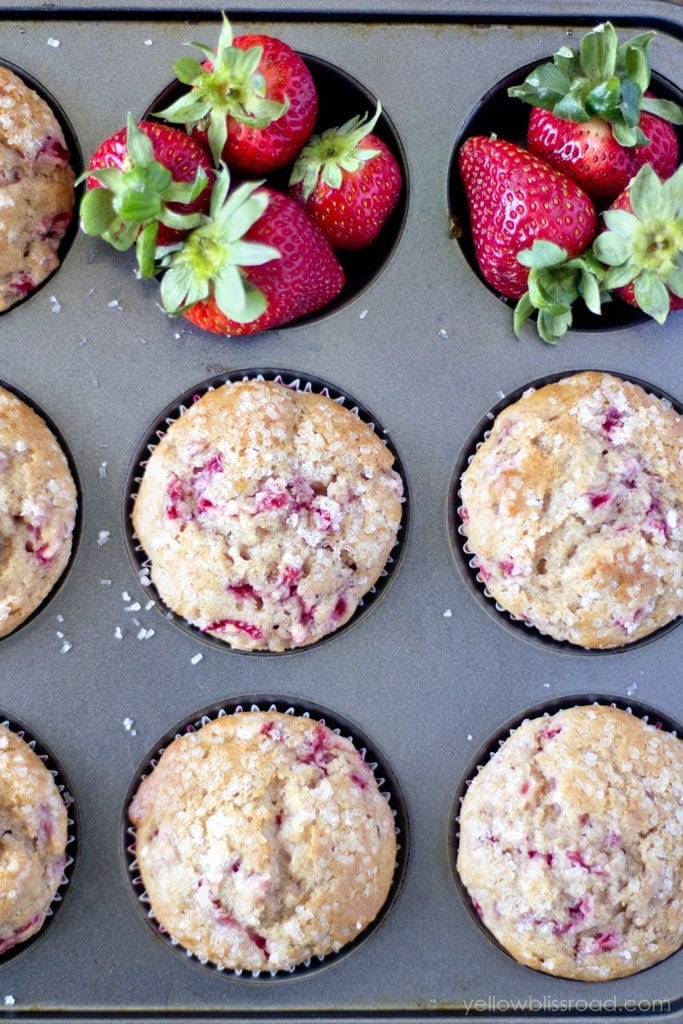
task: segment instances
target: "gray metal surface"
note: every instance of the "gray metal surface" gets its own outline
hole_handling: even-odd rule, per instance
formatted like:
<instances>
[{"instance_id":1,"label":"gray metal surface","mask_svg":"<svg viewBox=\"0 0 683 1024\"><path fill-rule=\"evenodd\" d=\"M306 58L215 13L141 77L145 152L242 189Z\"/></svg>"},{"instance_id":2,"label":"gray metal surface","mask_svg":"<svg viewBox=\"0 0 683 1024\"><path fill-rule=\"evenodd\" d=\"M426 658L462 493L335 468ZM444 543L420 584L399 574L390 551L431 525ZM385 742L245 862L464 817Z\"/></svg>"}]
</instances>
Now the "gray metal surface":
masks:
<instances>
[{"instance_id":1,"label":"gray metal surface","mask_svg":"<svg viewBox=\"0 0 683 1024\"><path fill-rule=\"evenodd\" d=\"M558 653L512 635L478 606L457 570L448 537L447 498L452 469L472 428L502 394L545 374L591 366L641 377L683 399L681 320L602 333L572 332L557 349L512 335L510 311L482 286L449 236L446 172L459 127L483 92L516 67L549 54L577 24L562 23L558 4L549 24L535 23L533 7L514 20L494 5L386 4L384 18L362 19L378 5L336 3L337 20L322 21L319 4L281 5L282 21L260 20L256 4L235 3L234 28L276 29L293 47L341 66L379 97L402 138L410 168L410 203L403 238L389 265L361 296L323 321L242 340L219 339L167 318L156 306L156 286L135 280L131 260L80 234L57 275L33 299L0 318L0 377L31 395L57 423L72 449L84 487L83 536L74 565L62 590L39 617L0 645L0 710L30 726L55 752L69 776L82 818L82 855L70 898L43 939L0 971L0 1015L17 1019L187 1019L259 1017L283 1019L424 1019L474 1016L637 1015L644 1019L681 1014L681 955L630 979L600 985L552 979L512 963L474 927L449 875L447 828L451 799L474 752L502 723L535 704L586 691L640 700L680 718L681 629L637 650L591 657ZM357 724L391 763L406 796L412 836L407 876L394 908L380 930L351 957L313 976L265 983L211 974L181 959L153 936L129 896L120 850L123 801L130 779L149 748L175 722L209 703L253 692L282 694L324 705ZM157 413L194 383L227 370L269 365L315 374L349 392L376 414L401 454L411 490L411 528L404 560L382 600L357 626L325 645L284 657L253 658L203 645L149 608L127 555L122 526L125 477L138 442ZM0 18L0 55L39 79L67 111L86 158L104 136L122 125L129 110L138 116L171 79L171 65L193 38L212 43L219 27L215 9L184 23L177 4L140 3L127 18L11 1ZM683 18L676 4L614 4L614 20L640 13L638 29L656 24L655 68L671 81L680 77ZM586 3L573 5L576 15L602 17L612 12Z\"/></svg>"}]
</instances>

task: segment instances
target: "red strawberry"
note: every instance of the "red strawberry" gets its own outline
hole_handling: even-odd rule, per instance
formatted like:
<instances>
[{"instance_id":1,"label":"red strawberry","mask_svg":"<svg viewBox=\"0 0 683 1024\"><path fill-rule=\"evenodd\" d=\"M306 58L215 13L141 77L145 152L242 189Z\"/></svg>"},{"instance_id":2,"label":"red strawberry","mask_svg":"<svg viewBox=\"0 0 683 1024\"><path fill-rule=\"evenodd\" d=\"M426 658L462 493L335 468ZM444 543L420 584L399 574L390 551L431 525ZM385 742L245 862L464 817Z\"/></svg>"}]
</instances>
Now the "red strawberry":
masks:
<instances>
[{"instance_id":1,"label":"red strawberry","mask_svg":"<svg viewBox=\"0 0 683 1024\"><path fill-rule=\"evenodd\" d=\"M216 52L200 43L195 44L208 56L203 63L188 57L175 62L174 69L178 79L191 89L158 115L169 121L184 124L200 139L208 143L216 163L222 159L232 168L251 174L261 175L290 163L311 135L317 114L318 100L315 84L303 58L277 37L255 34L234 37L228 20L223 14L223 24Z\"/></svg>"},{"instance_id":2,"label":"red strawberry","mask_svg":"<svg viewBox=\"0 0 683 1024\"><path fill-rule=\"evenodd\" d=\"M521 85L509 89L508 94L532 105L527 136L528 148L554 166L575 178L588 194L597 199L613 199L621 192L641 166L649 162L663 178L672 174L678 164L678 141L672 123L683 124L683 111L676 103L655 98L648 90L651 76L649 48L655 33L648 32L619 44L614 27L607 21L583 36L578 52L564 47L554 55L552 61L535 68Z\"/></svg>"},{"instance_id":3,"label":"red strawberry","mask_svg":"<svg viewBox=\"0 0 683 1024\"><path fill-rule=\"evenodd\" d=\"M287 196L255 182L246 182L230 193L229 171L224 165L218 172L208 219L184 241L167 252L160 263L165 270L161 285L162 304L170 314L182 313L190 321L208 331L231 336L253 334L303 317L327 304L339 294L345 282L344 273L328 242L298 203Z\"/></svg>"},{"instance_id":4,"label":"red strawberry","mask_svg":"<svg viewBox=\"0 0 683 1024\"><path fill-rule=\"evenodd\" d=\"M402 184L402 174L397 160L383 141L372 132L381 112L379 104L375 115L368 121L356 116L338 128L330 129L312 138L300 153L290 176L290 194L301 203L335 248L350 250L365 248L374 241L399 200Z\"/></svg>"},{"instance_id":5,"label":"red strawberry","mask_svg":"<svg viewBox=\"0 0 683 1024\"><path fill-rule=\"evenodd\" d=\"M183 237L201 222L202 216L209 208L213 170L209 155L202 146L179 129L145 121L136 124L129 114L127 125L103 141L92 155L85 177L88 190L83 198L80 211L82 228L88 234L102 237L119 250L129 249L135 242L141 276L151 276L154 271L154 250L157 245L168 245Z\"/></svg>"},{"instance_id":6,"label":"red strawberry","mask_svg":"<svg viewBox=\"0 0 683 1024\"><path fill-rule=\"evenodd\" d=\"M574 178L588 194L597 199L611 199L622 191L641 166L649 162L662 178L670 177L678 162L678 144L675 130L671 124L655 115L644 112L640 114L639 127L649 140L648 145L625 147L618 143L608 122L599 118L579 123L560 118L541 107L532 109L529 120L527 139L528 148L553 166Z\"/></svg>"},{"instance_id":7,"label":"red strawberry","mask_svg":"<svg viewBox=\"0 0 683 1024\"><path fill-rule=\"evenodd\" d=\"M591 200L574 181L515 144L495 137L472 136L463 143L458 159L460 173L467 197L474 248L481 272L487 282L507 297L518 300L526 292L529 269L518 261L518 254L532 246L535 239L551 242L563 249L569 257L577 256L589 246L597 230L597 215Z\"/></svg>"},{"instance_id":8,"label":"red strawberry","mask_svg":"<svg viewBox=\"0 0 683 1024\"><path fill-rule=\"evenodd\" d=\"M603 215L607 230L596 238L593 246L594 254L610 268L604 280L605 286L614 290L620 298L641 309L660 323L664 323L669 313L683 308L683 170L683 166L662 183L650 165L645 165L632 180L629 186Z\"/></svg>"}]
</instances>

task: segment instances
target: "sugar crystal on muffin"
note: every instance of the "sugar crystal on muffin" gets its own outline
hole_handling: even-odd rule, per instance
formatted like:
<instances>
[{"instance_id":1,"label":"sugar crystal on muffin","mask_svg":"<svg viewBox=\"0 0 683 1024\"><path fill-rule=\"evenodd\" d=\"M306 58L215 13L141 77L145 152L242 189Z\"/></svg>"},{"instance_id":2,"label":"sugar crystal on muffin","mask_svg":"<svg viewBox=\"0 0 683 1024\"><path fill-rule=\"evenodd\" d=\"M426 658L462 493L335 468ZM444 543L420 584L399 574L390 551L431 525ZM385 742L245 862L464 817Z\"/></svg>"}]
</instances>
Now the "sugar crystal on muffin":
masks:
<instances>
[{"instance_id":1,"label":"sugar crystal on muffin","mask_svg":"<svg viewBox=\"0 0 683 1024\"><path fill-rule=\"evenodd\" d=\"M345 625L384 570L401 525L403 486L390 449L368 424L326 395L292 389L277 381L251 380L225 384L205 393L171 424L147 460L132 514L133 530L149 560L152 583L166 606L195 627L237 649L281 651L310 644Z\"/></svg>"},{"instance_id":2,"label":"sugar crystal on muffin","mask_svg":"<svg viewBox=\"0 0 683 1024\"><path fill-rule=\"evenodd\" d=\"M469 783L460 809L457 869L481 921L508 953L521 963L548 974L580 980L609 980L633 974L665 959L680 948L683 934L683 740L623 710L603 704L572 707L527 721L515 729Z\"/></svg>"},{"instance_id":3,"label":"sugar crystal on muffin","mask_svg":"<svg viewBox=\"0 0 683 1024\"><path fill-rule=\"evenodd\" d=\"M553 638L588 648L620 647L647 636L683 614L683 421L669 402L646 392L641 386L605 373L590 370L529 391L497 415L490 432L461 476L462 530L485 588L505 611Z\"/></svg>"},{"instance_id":4,"label":"sugar crystal on muffin","mask_svg":"<svg viewBox=\"0 0 683 1024\"><path fill-rule=\"evenodd\" d=\"M372 771L352 742L316 720L275 711L247 711L217 718L174 739L136 791L128 812L136 831L135 856L155 921L190 953L214 965L235 971L285 971L342 949L375 920L387 899L396 865L397 845L393 813Z\"/></svg>"}]
</instances>

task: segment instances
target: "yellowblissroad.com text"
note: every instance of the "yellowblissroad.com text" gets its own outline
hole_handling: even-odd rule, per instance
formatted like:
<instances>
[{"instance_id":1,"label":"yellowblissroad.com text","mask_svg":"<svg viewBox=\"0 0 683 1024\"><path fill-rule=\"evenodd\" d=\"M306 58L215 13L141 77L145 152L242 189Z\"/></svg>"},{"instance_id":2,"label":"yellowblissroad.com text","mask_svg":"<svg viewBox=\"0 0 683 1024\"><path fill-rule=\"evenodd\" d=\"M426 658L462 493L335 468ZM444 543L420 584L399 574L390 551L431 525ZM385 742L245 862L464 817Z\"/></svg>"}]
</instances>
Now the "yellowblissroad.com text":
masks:
<instances>
[{"instance_id":1,"label":"yellowblissroad.com text","mask_svg":"<svg viewBox=\"0 0 683 1024\"><path fill-rule=\"evenodd\" d=\"M485 997L464 1001L465 1015L476 1014L554 1013L596 1014L619 1013L623 1014L634 1013L665 1014L671 1011L671 1002L667 999L635 999L619 1000L615 997L600 999L580 999L544 997L534 997L514 999L503 999L495 997Z\"/></svg>"}]
</instances>

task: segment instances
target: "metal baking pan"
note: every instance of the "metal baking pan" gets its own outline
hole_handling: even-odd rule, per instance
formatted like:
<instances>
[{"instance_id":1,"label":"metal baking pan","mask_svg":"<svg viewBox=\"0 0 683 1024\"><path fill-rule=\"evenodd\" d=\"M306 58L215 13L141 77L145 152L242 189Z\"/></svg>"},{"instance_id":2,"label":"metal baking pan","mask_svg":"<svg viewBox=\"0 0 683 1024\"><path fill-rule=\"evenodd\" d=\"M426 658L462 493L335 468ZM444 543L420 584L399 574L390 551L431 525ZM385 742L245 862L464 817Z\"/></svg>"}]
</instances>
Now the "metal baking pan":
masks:
<instances>
[{"instance_id":1,"label":"metal baking pan","mask_svg":"<svg viewBox=\"0 0 683 1024\"><path fill-rule=\"evenodd\" d=\"M164 315L156 306L156 284L135 279L132 260L79 232L56 274L35 295L0 318L0 377L44 408L69 446L83 490L82 531L75 558L61 589L39 614L0 645L0 712L46 743L66 772L79 817L78 853L69 892L40 941L0 966L0 1017L16 1020L452 1020L469 1018L678 1019L683 1015L681 953L641 974L612 983L582 983L542 976L510 961L474 924L451 876L449 827L453 800L476 752L527 709L594 692L680 718L681 629L671 629L649 643L597 658L527 641L485 610L454 559L448 507L453 472L477 423L508 394L539 378L591 366L634 377L683 400L680 320L573 329L558 347L512 336L511 311L483 285L449 232L449 168L458 136L483 95L506 76L608 17L626 34L654 27L653 68L680 87L683 7L667 2L571 5L482 3L337 0L324 16L316 0L272 4L239 0L227 10L236 31L271 31L319 62L339 68L371 96L379 98L402 147L410 187L397 243L365 286L326 316L247 339L220 339ZM288 657L252 658L205 643L179 627L150 602L131 561L122 524L128 474L150 423L179 396L206 379L257 367L274 367L327 380L376 415L397 449L410 487L410 534L390 587L350 631ZM120 831L127 790L145 757L171 728L207 706L263 693L314 704L353 724L389 766L404 794L410 844L405 875L389 915L367 941L323 970L265 983L204 970L158 941L130 897ZM208 3L154 2L53 5L7 0L0 15L0 57L38 81L65 113L83 159L131 113L139 117L172 80L172 65L191 40L216 41L220 9Z\"/></svg>"}]
</instances>

